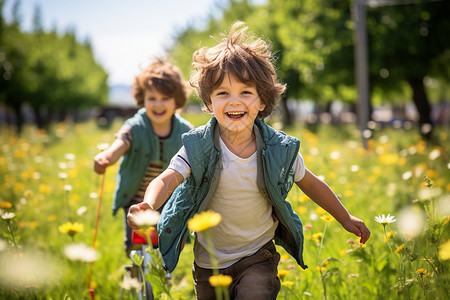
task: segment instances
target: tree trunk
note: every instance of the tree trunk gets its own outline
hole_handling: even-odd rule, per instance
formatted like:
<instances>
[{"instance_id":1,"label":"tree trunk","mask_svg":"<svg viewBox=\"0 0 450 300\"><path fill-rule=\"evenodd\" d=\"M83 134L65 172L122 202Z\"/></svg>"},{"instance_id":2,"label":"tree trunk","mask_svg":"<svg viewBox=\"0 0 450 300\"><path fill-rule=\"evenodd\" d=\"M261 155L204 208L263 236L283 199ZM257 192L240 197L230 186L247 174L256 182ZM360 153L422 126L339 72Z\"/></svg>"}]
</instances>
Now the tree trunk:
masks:
<instances>
[{"instance_id":1,"label":"tree trunk","mask_svg":"<svg viewBox=\"0 0 450 300\"><path fill-rule=\"evenodd\" d=\"M293 118L288 108L287 103L287 97L283 96L280 102L280 105L282 117L282 121L284 125L285 126L289 126L293 125Z\"/></svg>"},{"instance_id":2,"label":"tree trunk","mask_svg":"<svg viewBox=\"0 0 450 300\"><path fill-rule=\"evenodd\" d=\"M419 77L412 77L407 79L407 80L411 87L413 92L413 101L417 109L419 116L419 128L421 136L426 140L430 140L432 136L432 132L433 126L431 119L431 108L425 89L423 82L423 78Z\"/></svg>"}]
</instances>

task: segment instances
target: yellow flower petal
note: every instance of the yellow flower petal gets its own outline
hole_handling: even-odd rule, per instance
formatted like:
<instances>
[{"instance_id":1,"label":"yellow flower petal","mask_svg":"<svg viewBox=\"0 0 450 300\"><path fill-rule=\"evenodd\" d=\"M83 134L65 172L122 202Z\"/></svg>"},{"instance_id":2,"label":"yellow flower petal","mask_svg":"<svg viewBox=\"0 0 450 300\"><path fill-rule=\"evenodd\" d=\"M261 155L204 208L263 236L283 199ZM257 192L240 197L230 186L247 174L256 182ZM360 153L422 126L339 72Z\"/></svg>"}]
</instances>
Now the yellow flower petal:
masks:
<instances>
[{"instance_id":1,"label":"yellow flower petal","mask_svg":"<svg viewBox=\"0 0 450 300\"><path fill-rule=\"evenodd\" d=\"M221 215L213 211L209 210L195 215L188 222L188 229L192 231L198 232L203 231L210 228L218 225L221 221Z\"/></svg>"}]
</instances>

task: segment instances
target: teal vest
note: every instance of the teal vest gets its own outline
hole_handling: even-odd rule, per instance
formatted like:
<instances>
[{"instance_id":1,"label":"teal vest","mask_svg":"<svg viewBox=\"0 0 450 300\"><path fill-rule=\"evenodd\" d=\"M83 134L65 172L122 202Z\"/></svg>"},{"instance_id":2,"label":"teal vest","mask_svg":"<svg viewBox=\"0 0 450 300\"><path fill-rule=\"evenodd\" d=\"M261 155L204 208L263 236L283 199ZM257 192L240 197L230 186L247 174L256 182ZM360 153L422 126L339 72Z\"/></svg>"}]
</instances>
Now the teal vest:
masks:
<instances>
[{"instance_id":1,"label":"teal vest","mask_svg":"<svg viewBox=\"0 0 450 300\"><path fill-rule=\"evenodd\" d=\"M191 175L178 186L164 206L158 226L159 236L159 248L163 258L165 268L172 272L178 261L182 246L188 234L187 222L193 215L206 209L215 191L222 167L217 120L213 117L208 123L182 136L183 143L191 166ZM303 233L302 224L299 218L294 212L290 204L285 200L294 182L294 172L293 167L300 145L299 140L280 131L275 130L257 118L254 126L257 143L257 180L258 187L267 200L272 204L274 213L280 222L275 234L275 242L285 248L287 252L293 256L302 268L307 268L303 261Z\"/></svg>"},{"instance_id":2,"label":"teal vest","mask_svg":"<svg viewBox=\"0 0 450 300\"><path fill-rule=\"evenodd\" d=\"M151 161L160 161L160 146L159 137L154 134L151 123L146 113L145 108L141 108L132 118L126 120L124 124L131 126L132 130L132 142L130 148L121 158L117 176L112 209L114 216L120 208L125 206L130 201L137 191L142 180ZM172 116L172 127L171 134L163 143L163 169L166 169L171 159L178 151L182 147L181 135L191 129L190 123L178 115Z\"/></svg>"}]
</instances>

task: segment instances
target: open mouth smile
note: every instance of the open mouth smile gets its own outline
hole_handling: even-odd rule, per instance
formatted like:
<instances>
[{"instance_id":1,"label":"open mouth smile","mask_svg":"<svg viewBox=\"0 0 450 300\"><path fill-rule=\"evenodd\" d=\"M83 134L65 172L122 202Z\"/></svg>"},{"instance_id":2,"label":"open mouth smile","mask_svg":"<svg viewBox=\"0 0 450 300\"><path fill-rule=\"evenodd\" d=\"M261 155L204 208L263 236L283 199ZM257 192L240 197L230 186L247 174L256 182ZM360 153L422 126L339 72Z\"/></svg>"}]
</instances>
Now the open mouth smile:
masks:
<instances>
[{"instance_id":1,"label":"open mouth smile","mask_svg":"<svg viewBox=\"0 0 450 300\"><path fill-rule=\"evenodd\" d=\"M224 113L230 118L235 119L239 119L245 115L246 113L247 112L240 111L238 112L230 112Z\"/></svg>"}]
</instances>

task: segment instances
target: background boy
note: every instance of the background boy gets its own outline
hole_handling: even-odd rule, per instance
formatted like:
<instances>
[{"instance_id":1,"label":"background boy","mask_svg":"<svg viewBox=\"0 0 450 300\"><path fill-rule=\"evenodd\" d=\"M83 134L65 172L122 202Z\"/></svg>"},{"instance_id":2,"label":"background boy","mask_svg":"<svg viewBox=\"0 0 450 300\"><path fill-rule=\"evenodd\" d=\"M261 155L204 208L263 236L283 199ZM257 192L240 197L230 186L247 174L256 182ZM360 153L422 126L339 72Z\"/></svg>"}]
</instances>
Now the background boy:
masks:
<instances>
[{"instance_id":1,"label":"background boy","mask_svg":"<svg viewBox=\"0 0 450 300\"><path fill-rule=\"evenodd\" d=\"M167 167L171 159L182 146L181 135L193 128L191 124L176 113L177 109L182 108L185 104L190 90L179 69L165 60L157 59L135 77L132 88L132 93L136 104L140 109L134 116L126 121L116 135L116 139L110 147L95 156L94 161L94 169L96 173L103 174L108 166L113 164L121 158L114 195L112 210L114 216L121 207L124 211L125 248L128 257L132 249L131 230L126 221L126 216L130 206L142 202L148 184Z\"/></svg>"}]
</instances>

